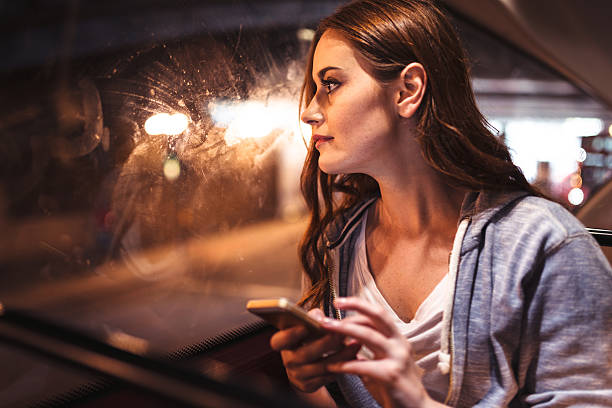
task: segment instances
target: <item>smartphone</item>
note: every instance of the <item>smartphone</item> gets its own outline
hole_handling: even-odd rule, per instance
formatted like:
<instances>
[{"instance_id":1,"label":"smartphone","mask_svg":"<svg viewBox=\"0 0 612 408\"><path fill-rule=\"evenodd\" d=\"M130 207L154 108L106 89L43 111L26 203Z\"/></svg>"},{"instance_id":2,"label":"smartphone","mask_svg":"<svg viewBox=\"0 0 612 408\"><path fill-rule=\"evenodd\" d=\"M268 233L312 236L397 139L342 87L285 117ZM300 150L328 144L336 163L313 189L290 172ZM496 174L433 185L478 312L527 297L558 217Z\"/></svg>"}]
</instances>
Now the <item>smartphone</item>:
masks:
<instances>
[{"instance_id":1,"label":"smartphone","mask_svg":"<svg viewBox=\"0 0 612 408\"><path fill-rule=\"evenodd\" d=\"M303 325L314 334L324 334L325 330L318 321L308 315L304 309L292 303L287 298L280 298L276 299L260 299L248 301L246 307L248 311L262 318L279 329L284 329L298 325Z\"/></svg>"}]
</instances>

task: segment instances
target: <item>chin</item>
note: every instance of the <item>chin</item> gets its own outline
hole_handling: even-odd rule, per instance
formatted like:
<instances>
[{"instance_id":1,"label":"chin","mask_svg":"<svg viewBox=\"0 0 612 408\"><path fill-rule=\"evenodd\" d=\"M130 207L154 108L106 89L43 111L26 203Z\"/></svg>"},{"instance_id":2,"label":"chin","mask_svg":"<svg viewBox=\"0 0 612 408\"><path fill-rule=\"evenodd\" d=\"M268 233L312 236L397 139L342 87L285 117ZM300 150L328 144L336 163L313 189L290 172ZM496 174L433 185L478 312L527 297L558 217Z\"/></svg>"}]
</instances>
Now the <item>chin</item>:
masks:
<instances>
[{"instance_id":1,"label":"chin","mask_svg":"<svg viewBox=\"0 0 612 408\"><path fill-rule=\"evenodd\" d=\"M328 174L336 174L338 173L332 170L334 170L333 167L329 167L319 161L318 165L320 170L325 173Z\"/></svg>"},{"instance_id":2,"label":"chin","mask_svg":"<svg viewBox=\"0 0 612 408\"><path fill-rule=\"evenodd\" d=\"M334 160L330 160L329 154L320 153L318 161L318 165L320 170L325 173L330 174L339 174L338 167L338 162Z\"/></svg>"},{"instance_id":3,"label":"chin","mask_svg":"<svg viewBox=\"0 0 612 408\"><path fill-rule=\"evenodd\" d=\"M355 172L350 170L347 165L346 160L333 160L329 157L322 157L325 155L320 155L318 162L319 169L323 172L327 174L346 174Z\"/></svg>"}]
</instances>

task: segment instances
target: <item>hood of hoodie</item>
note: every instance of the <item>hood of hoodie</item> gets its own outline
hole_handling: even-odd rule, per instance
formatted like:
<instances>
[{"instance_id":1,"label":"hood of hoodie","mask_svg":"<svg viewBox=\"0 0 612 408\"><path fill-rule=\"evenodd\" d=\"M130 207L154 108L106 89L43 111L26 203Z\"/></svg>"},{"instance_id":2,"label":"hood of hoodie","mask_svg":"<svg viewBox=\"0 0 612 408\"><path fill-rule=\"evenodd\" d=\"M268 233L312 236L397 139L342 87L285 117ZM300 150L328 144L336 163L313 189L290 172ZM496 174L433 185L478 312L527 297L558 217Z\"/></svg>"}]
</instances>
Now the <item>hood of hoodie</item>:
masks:
<instances>
[{"instance_id":1,"label":"hood of hoodie","mask_svg":"<svg viewBox=\"0 0 612 408\"><path fill-rule=\"evenodd\" d=\"M465 235L463 241L461 248L461 255L478 245L482 238L482 233L487 225L497 219L502 217L513 208L518 201L530 193L523 191L480 191L467 193L461 207L459 222L464 219L470 218L470 226Z\"/></svg>"},{"instance_id":2,"label":"hood of hoodie","mask_svg":"<svg viewBox=\"0 0 612 408\"><path fill-rule=\"evenodd\" d=\"M464 198L457 224L463 219L471 218L470 227L464 239L461 252L468 251L478 244L482 231L488 223L504 215L520 199L530 194L524 191L478 191L467 193ZM343 244L345 240L359 223L364 213L380 197L376 196L364 200L338 216L327 228L324 234L324 242L328 249L333 249Z\"/></svg>"}]
</instances>

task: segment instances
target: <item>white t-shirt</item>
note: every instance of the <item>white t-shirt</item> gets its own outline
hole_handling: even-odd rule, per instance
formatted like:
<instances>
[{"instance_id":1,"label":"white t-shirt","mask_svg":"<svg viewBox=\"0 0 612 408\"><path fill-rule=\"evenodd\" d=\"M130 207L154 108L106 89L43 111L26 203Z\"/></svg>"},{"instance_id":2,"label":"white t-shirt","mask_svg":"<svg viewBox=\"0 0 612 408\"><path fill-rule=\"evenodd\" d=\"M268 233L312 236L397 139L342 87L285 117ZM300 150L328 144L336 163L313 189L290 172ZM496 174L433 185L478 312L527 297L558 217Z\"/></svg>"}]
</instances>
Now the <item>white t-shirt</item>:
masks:
<instances>
[{"instance_id":1,"label":"white t-shirt","mask_svg":"<svg viewBox=\"0 0 612 408\"><path fill-rule=\"evenodd\" d=\"M442 279L418 308L413 319L409 322L402 321L389 305L378 289L369 268L367 257L365 235L365 229L367 218L367 213L362 223L360 232L355 247L354 258L351 263L349 271L349 279L347 283L347 295L361 298L371 303L379 304L394 316L395 323L401 332L410 342L415 355L417 365L424 370L422 381L430 396L439 401L443 401L447 395L449 384L449 374L443 374L437 369L444 305L450 293L449 280L447 275Z\"/></svg>"}]
</instances>

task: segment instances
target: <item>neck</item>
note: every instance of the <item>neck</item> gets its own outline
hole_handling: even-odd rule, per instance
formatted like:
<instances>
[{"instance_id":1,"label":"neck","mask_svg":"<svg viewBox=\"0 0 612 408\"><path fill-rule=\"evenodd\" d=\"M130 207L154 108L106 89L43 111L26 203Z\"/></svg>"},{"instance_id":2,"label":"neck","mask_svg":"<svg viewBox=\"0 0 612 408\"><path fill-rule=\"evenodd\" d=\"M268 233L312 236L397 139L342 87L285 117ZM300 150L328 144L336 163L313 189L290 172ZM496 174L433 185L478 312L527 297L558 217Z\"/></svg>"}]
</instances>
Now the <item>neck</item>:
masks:
<instances>
[{"instance_id":1,"label":"neck","mask_svg":"<svg viewBox=\"0 0 612 408\"><path fill-rule=\"evenodd\" d=\"M423 180L418 183L403 185L399 188L395 183L379 182L381 193L381 198L373 210L374 222L387 231L407 237L413 237L420 236L426 233L445 233L455 230L458 218L463 193L446 186L436 186Z\"/></svg>"},{"instance_id":2,"label":"neck","mask_svg":"<svg viewBox=\"0 0 612 408\"><path fill-rule=\"evenodd\" d=\"M446 239L454 235L459 215L461 203L465 192L451 187L445 183L441 175L433 169L422 160L402 160L389 161L385 167L385 172L374 176L379 185L381 193L381 198L370 213L371 219L369 223L371 227L376 228L388 235L410 239L425 236L438 237Z\"/></svg>"}]
</instances>

